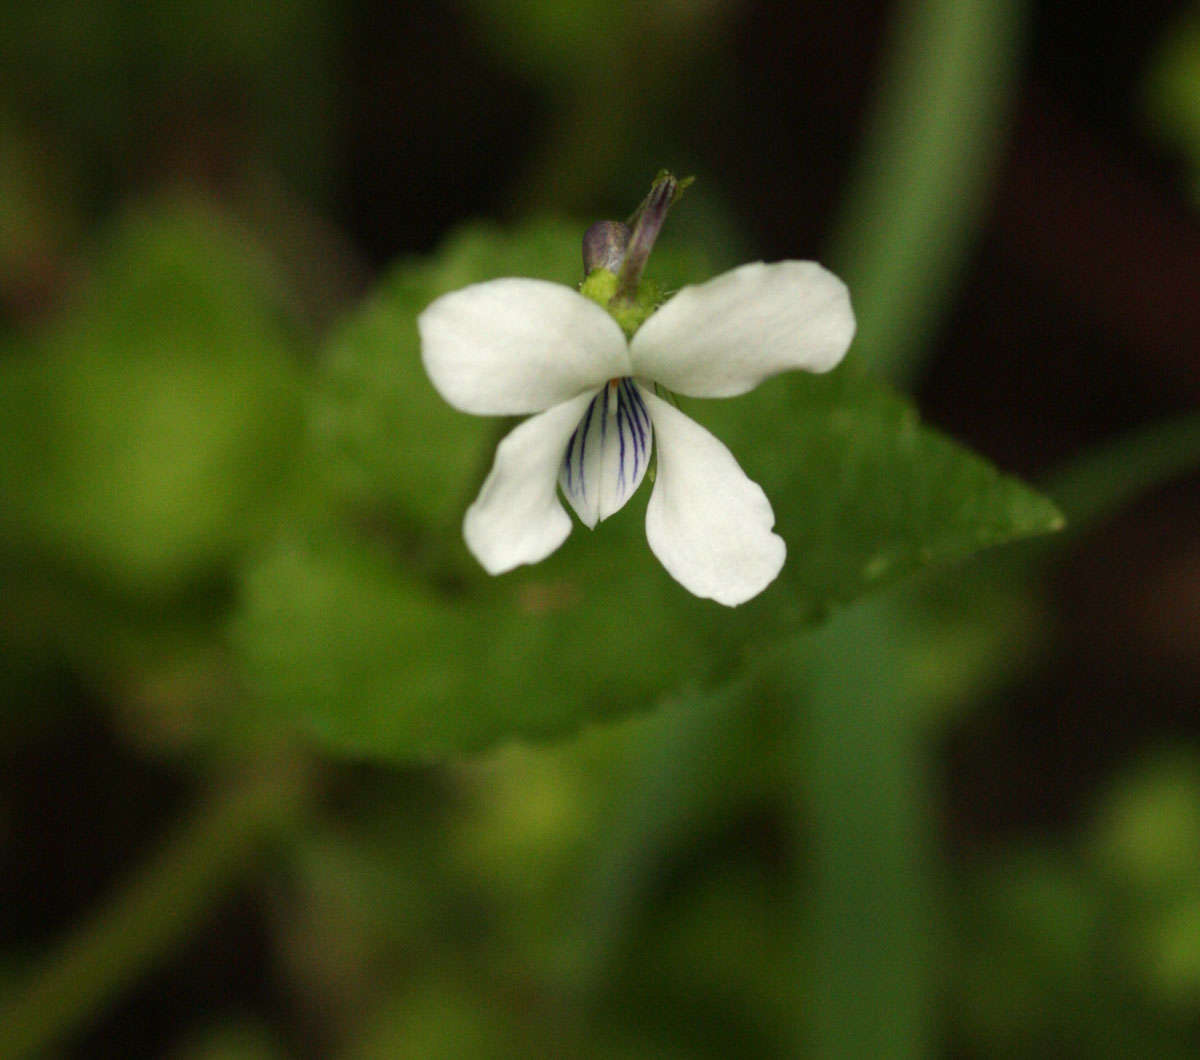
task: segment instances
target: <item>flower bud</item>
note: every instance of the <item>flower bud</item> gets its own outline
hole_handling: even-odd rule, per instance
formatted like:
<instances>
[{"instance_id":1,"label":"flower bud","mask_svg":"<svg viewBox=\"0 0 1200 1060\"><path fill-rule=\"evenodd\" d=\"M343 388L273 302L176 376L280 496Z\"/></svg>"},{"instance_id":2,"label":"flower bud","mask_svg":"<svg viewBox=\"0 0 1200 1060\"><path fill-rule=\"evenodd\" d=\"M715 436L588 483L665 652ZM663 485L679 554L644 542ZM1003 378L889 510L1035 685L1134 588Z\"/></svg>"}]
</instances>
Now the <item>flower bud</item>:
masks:
<instances>
[{"instance_id":1,"label":"flower bud","mask_svg":"<svg viewBox=\"0 0 1200 1060\"><path fill-rule=\"evenodd\" d=\"M616 301L630 305L636 301L639 285L646 263L666 219L668 211L681 193L681 183L667 171L662 171L656 176L649 193L631 219L633 227L627 250L623 258L618 278Z\"/></svg>"},{"instance_id":2,"label":"flower bud","mask_svg":"<svg viewBox=\"0 0 1200 1060\"><path fill-rule=\"evenodd\" d=\"M631 234L629 227L620 221L598 221L589 227L583 238L583 260L585 276L600 268L616 273L620 268L628 246Z\"/></svg>"}]
</instances>

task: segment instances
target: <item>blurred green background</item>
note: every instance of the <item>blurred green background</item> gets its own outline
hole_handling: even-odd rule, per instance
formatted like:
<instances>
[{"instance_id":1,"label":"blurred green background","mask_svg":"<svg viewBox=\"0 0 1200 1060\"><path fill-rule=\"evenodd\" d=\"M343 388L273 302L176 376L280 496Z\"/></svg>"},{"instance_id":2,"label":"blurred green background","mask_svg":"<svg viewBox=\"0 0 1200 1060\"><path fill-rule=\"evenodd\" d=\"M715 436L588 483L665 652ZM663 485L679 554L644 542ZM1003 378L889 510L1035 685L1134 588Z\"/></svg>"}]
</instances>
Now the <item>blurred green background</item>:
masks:
<instances>
[{"instance_id":1,"label":"blurred green background","mask_svg":"<svg viewBox=\"0 0 1200 1060\"><path fill-rule=\"evenodd\" d=\"M1195 1057L1200 1051L1200 197L1200 10L1193 0L1082 4L1003 0L774 4L759 0L352 1L48 0L0 15L0 1057L344 1058L409 1057ZM688 596L649 555L642 526L646 495L539 566L489 580L464 550L459 525L507 425L447 409L420 371L414 317L436 295L491 276L524 275L578 283L580 234L593 219L627 216L660 166L697 177L652 257L650 274L671 289L757 258L818 258L850 283L860 329L848 361L830 376L779 379L734 402L687 403L771 497L790 556L778 583L734 612Z\"/></svg>"}]
</instances>

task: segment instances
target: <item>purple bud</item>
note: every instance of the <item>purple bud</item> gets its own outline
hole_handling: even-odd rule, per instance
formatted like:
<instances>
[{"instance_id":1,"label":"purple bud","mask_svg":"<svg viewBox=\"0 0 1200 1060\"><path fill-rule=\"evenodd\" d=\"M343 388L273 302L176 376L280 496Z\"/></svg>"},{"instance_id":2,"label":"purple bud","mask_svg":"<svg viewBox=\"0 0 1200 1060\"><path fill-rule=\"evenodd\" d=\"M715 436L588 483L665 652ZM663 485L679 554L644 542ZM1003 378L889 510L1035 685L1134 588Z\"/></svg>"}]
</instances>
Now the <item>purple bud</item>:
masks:
<instances>
[{"instance_id":1,"label":"purple bud","mask_svg":"<svg viewBox=\"0 0 1200 1060\"><path fill-rule=\"evenodd\" d=\"M624 258L631 234L629 227L620 221L598 221L589 227L583 236L583 261L585 275L589 275L595 269L602 268L614 273L618 271Z\"/></svg>"},{"instance_id":2,"label":"purple bud","mask_svg":"<svg viewBox=\"0 0 1200 1060\"><path fill-rule=\"evenodd\" d=\"M680 182L665 170L655 179L650 192L637 211L633 220L634 226L618 277L619 282L616 299L631 302L635 297L640 279L650 253L665 221L668 212L680 192Z\"/></svg>"}]
</instances>

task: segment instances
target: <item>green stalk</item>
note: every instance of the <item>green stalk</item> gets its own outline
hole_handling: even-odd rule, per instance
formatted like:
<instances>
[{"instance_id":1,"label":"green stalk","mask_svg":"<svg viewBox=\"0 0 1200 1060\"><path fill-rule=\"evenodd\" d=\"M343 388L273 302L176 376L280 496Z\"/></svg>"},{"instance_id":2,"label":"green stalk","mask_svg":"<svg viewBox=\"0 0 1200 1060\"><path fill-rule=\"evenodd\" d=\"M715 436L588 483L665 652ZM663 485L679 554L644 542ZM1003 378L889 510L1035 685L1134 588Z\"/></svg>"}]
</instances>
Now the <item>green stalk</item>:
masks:
<instances>
[{"instance_id":1,"label":"green stalk","mask_svg":"<svg viewBox=\"0 0 1200 1060\"><path fill-rule=\"evenodd\" d=\"M899 616L884 597L859 604L839 614L816 635L797 639L790 666L797 700L804 705L798 766L800 834L807 837L806 862L810 882L802 910L800 993L797 999L801 1055L839 1060L865 1057L920 1058L936 1055L933 998L934 913L938 875L923 737L912 702L911 653L903 641Z\"/></svg>"},{"instance_id":2,"label":"green stalk","mask_svg":"<svg viewBox=\"0 0 1200 1060\"><path fill-rule=\"evenodd\" d=\"M791 668L803 732L798 772L803 834L810 838L811 902L804 910L802 992L797 999L803 1053L820 1058L918 1058L933 1055L937 1045L933 1011L936 891L938 884L928 771L905 648L903 618L885 598L850 607L814 636L797 640ZM900 9L877 100L829 259L853 291L858 322L857 349L876 369L902 382L918 373L933 330L948 306L986 205L1015 86L1025 5L1021 0L913 0Z\"/></svg>"},{"instance_id":3,"label":"green stalk","mask_svg":"<svg viewBox=\"0 0 1200 1060\"><path fill-rule=\"evenodd\" d=\"M8 1060L44 1055L95 1016L194 929L214 902L229 890L263 841L294 816L307 790L303 773L291 758L267 761L228 784L220 785L167 842L103 907L36 964L23 988L19 987L0 1009L0 1056Z\"/></svg>"},{"instance_id":4,"label":"green stalk","mask_svg":"<svg viewBox=\"0 0 1200 1060\"><path fill-rule=\"evenodd\" d=\"M986 210L1016 88L1025 10L1025 0L913 0L900 8L876 103L831 248L830 263L851 288L858 320L856 347L875 369L904 384L916 377L927 353L929 337L956 292L958 278Z\"/></svg>"}]
</instances>

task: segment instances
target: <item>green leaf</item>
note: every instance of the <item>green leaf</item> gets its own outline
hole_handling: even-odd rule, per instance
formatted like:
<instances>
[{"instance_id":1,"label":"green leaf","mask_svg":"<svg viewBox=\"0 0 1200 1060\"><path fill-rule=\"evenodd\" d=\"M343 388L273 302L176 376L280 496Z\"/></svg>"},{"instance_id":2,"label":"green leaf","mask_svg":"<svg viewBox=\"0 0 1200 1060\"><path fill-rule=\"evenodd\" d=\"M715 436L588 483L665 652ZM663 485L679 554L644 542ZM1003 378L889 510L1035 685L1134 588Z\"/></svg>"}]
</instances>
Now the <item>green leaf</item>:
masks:
<instances>
[{"instance_id":1,"label":"green leaf","mask_svg":"<svg viewBox=\"0 0 1200 1060\"><path fill-rule=\"evenodd\" d=\"M1062 528L1063 519L1051 501L923 423L910 403L867 373L853 357L831 374L818 377L796 374L774 380L736 402L684 403L684 410L705 424L730 447L748 474L762 485L776 510L777 530L788 542L789 556L782 576L790 591L788 605L800 620L815 617L831 604L843 603L927 565L959 560L985 547Z\"/></svg>"},{"instance_id":2,"label":"green leaf","mask_svg":"<svg viewBox=\"0 0 1200 1060\"><path fill-rule=\"evenodd\" d=\"M266 278L270 271L245 235L194 201L151 206L124 219L96 260L92 279L75 308L36 339L33 348L0 364L0 525L11 546L125 596L159 600L219 571L251 538L291 460L301 428L298 382L292 367L292 342Z\"/></svg>"},{"instance_id":3,"label":"green leaf","mask_svg":"<svg viewBox=\"0 0 1200 1060\"><path fill-rule=\"evenodd\" d=\"M335 337L323 365L312 408L313 460L341 500L340 527L299 528L248 572L233 639L257 693L257 705L272 725L296 725L325 747L401 760L475 749L507 738L565 733L587 722L644 709L681 686L704 687L831 608L929 564L957 560L985 546L1053 529L1062 522L1052 503L921 423L909 405L852 363L823 379L799 374L772 382L750 398L697 408L771 497L790 556L782 579L747 605L733 611L692 597L663 571L645 544L643 521L648 489L594 532L578 530L544 563L490 580L461 545L460 517L481 483L504 425L446 410L421 370L414 318L428 300L449 287L506 273L578 281L578 229L543 224L507 235L486 228L460 233L432 263L404 263Z\"/></svg>"}]
</instances>

